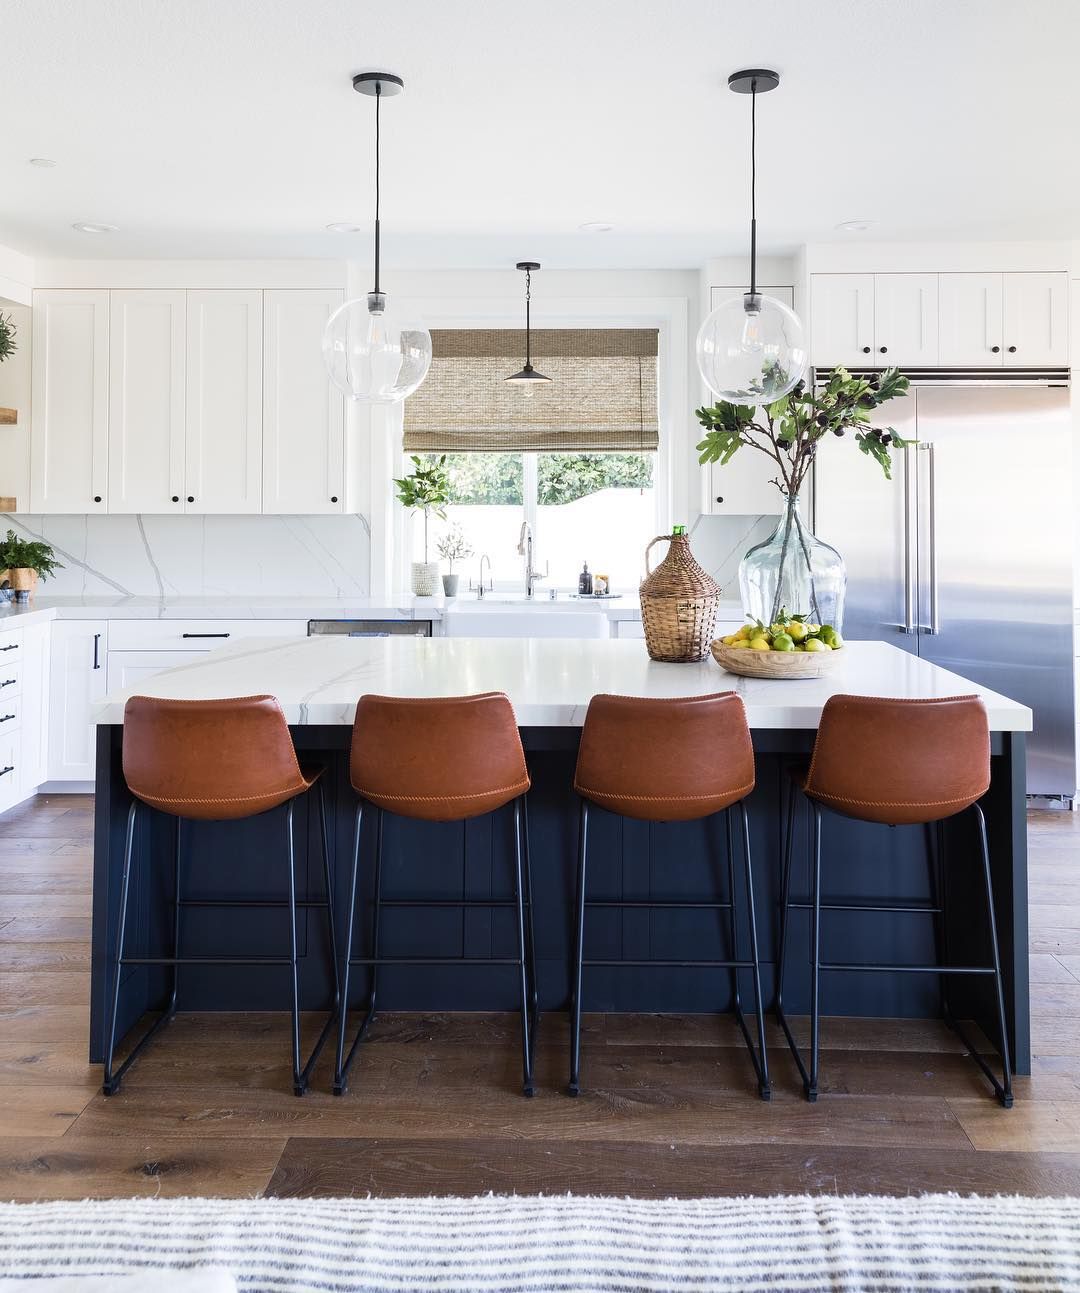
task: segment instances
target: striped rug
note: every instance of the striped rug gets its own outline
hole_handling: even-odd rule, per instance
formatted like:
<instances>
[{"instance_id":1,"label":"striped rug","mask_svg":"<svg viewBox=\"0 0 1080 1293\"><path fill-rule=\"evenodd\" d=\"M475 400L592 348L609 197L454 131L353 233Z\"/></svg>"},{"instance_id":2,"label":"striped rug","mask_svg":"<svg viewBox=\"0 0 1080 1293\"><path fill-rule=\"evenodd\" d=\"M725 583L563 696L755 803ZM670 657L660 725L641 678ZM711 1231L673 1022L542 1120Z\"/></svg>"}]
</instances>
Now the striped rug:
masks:
<instances>
[{"instance_id":1,"label":"striped rug","mask_svg":"<svg viewBox=\"0 0 1080 1293\"><path fill-rule=\"evenodd\" d=\"M1080 1199L983 1198L933 1195L907 1198L791 1197L652 1201L585 1197L502 1197L357 1200L149 1200L0 1205L0 1278L26 1279L73 1274L114 1276L150 1269L228 1268L241 1289L281 1293L398 1293L405 1290L438 1290L443 1293L692 1293L696 1290L788 1291L846 1290L1080 1290Z\"/></svg>"}]
</instances>

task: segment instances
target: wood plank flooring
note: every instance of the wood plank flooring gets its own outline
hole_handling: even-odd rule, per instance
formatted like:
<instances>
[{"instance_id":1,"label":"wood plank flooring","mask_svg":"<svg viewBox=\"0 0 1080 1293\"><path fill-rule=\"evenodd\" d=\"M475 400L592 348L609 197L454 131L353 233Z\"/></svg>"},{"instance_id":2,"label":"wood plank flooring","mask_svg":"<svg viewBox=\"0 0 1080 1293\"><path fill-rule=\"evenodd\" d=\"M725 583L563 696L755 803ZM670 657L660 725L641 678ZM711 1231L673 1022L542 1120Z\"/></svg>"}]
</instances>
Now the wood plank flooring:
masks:
<instances>
[{"instance_id":1,"label":"wood plank flooring","mask_svg":"<svg viewBox=\"0 0 1080 1293\"><path fill-rule=\"evenodd\" d=\"M771 1106L757 1101L741 1039L728 1021L701 1016L595 1016L588 1018L583 1049L587 1090L576 1102L563 1097L567 1028L562 1015L544 1017L537 1065L540 1090L532 1102L518 1096L518 1024L512 1015L401 1015L380 1017L344 1100L331 1097L325 1059L305 1100L290 1095L287 1015L181 1015L139 1062L120 1095L106 1102L99 1092L100 1070L86 1064L92 816L90 797L50 796L0 815L0 1199L192 1195L253 1196L587 1191L656 1196L798 1191L906 1193L934 1189L1080 1195L1080 815L1043 812L1030 815L1034 1065L1032 1078L1017 1080L1017 1107L1002 1112L952 1034L934 1021L825 1020L822 1095L816 1107L803 1102L783 1039L771 1028L770 1050L776 1088Z\"/></svg>"}]
</instances>

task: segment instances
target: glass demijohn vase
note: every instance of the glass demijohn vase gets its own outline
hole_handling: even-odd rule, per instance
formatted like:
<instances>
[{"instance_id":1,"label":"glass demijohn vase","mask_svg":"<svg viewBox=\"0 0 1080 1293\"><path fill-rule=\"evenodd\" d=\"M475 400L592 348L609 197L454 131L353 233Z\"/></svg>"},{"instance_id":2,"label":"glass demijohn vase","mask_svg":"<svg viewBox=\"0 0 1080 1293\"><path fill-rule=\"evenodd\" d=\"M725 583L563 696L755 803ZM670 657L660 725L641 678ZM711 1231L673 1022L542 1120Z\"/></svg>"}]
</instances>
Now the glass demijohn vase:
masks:
<instances>
[{"instance_id":1,"label":"glass demijohn vase","mask_svg":"<svg viewBox=\"0 0 1080 1293\"><path fill-rule=\"evenodd\" d=\"M744 611L748 617L770 625L783 610L789 614L805 616L811 622L831 625L841 632L846 584L846 572L843 560L835 549L815 537L803 521L799 507L799 499L796 495L784 500L784 510L772 535L748 551L740 563L739 580Z\"/></svg>"}]
</instances>

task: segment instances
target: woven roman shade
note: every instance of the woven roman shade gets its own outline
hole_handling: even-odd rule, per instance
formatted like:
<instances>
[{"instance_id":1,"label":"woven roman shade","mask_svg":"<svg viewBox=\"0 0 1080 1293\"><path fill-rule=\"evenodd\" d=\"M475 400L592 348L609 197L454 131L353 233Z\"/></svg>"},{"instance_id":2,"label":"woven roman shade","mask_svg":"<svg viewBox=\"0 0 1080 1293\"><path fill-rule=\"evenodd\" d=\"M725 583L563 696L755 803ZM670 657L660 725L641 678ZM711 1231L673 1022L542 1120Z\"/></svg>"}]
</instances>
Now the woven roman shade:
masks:
<instances>
[{"instance_id":1,"label":"woven roman shade","mask_svg":"<svg viewBox=\"0 0 1080 1293\"><path fill-rule=\"evenodd\" d=\"M530 339L533 365L552 381L530 383L527 390L504 379L520 369L525 351L525 332L519 329L448 329L432 331L433 356L427 380L404 404L404 446L407 452L653 451L658 448L657 368L658 334L656 329L596 329L533 329Z\"/></svg>"}]
</instances>

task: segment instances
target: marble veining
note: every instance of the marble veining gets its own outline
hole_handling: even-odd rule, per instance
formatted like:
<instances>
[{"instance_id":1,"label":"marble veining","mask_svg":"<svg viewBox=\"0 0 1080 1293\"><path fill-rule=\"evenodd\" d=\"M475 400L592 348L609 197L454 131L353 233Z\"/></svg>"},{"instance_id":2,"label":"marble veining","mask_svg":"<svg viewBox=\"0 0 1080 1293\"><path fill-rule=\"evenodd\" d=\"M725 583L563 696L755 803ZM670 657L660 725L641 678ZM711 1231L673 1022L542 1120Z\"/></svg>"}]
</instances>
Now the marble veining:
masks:
<instances>
[{"instance_id":1,"label":"marble veining","mask_svg":"<svg viewBox=\"0 0 1080 1293\"><path fill-rule=\"evenodd\" d=\"M277 696L291 725L350 725L356 700L362 693L432 697L502 690L510 697L521 726L581 726L590 698L601 692L665 698L734 690L743 698L751 727L774 729L816 729L825 700L836 692L918 699L977 692L984 699L993 731L1031 731L1032 715L1028 708L884 642L852 642L837 656L834 669L824 678L785 681L735 678L710 660L687 666L650 661L640 641L612 640L402 638L362 639L319 637L295 639L247 639L200 656L197 660L146 679L138 687L112 695L95 711L94 722L120 724L126 698L134 693L177 699L217 698L265 693Z\"/></svg>"}]
</instances>

